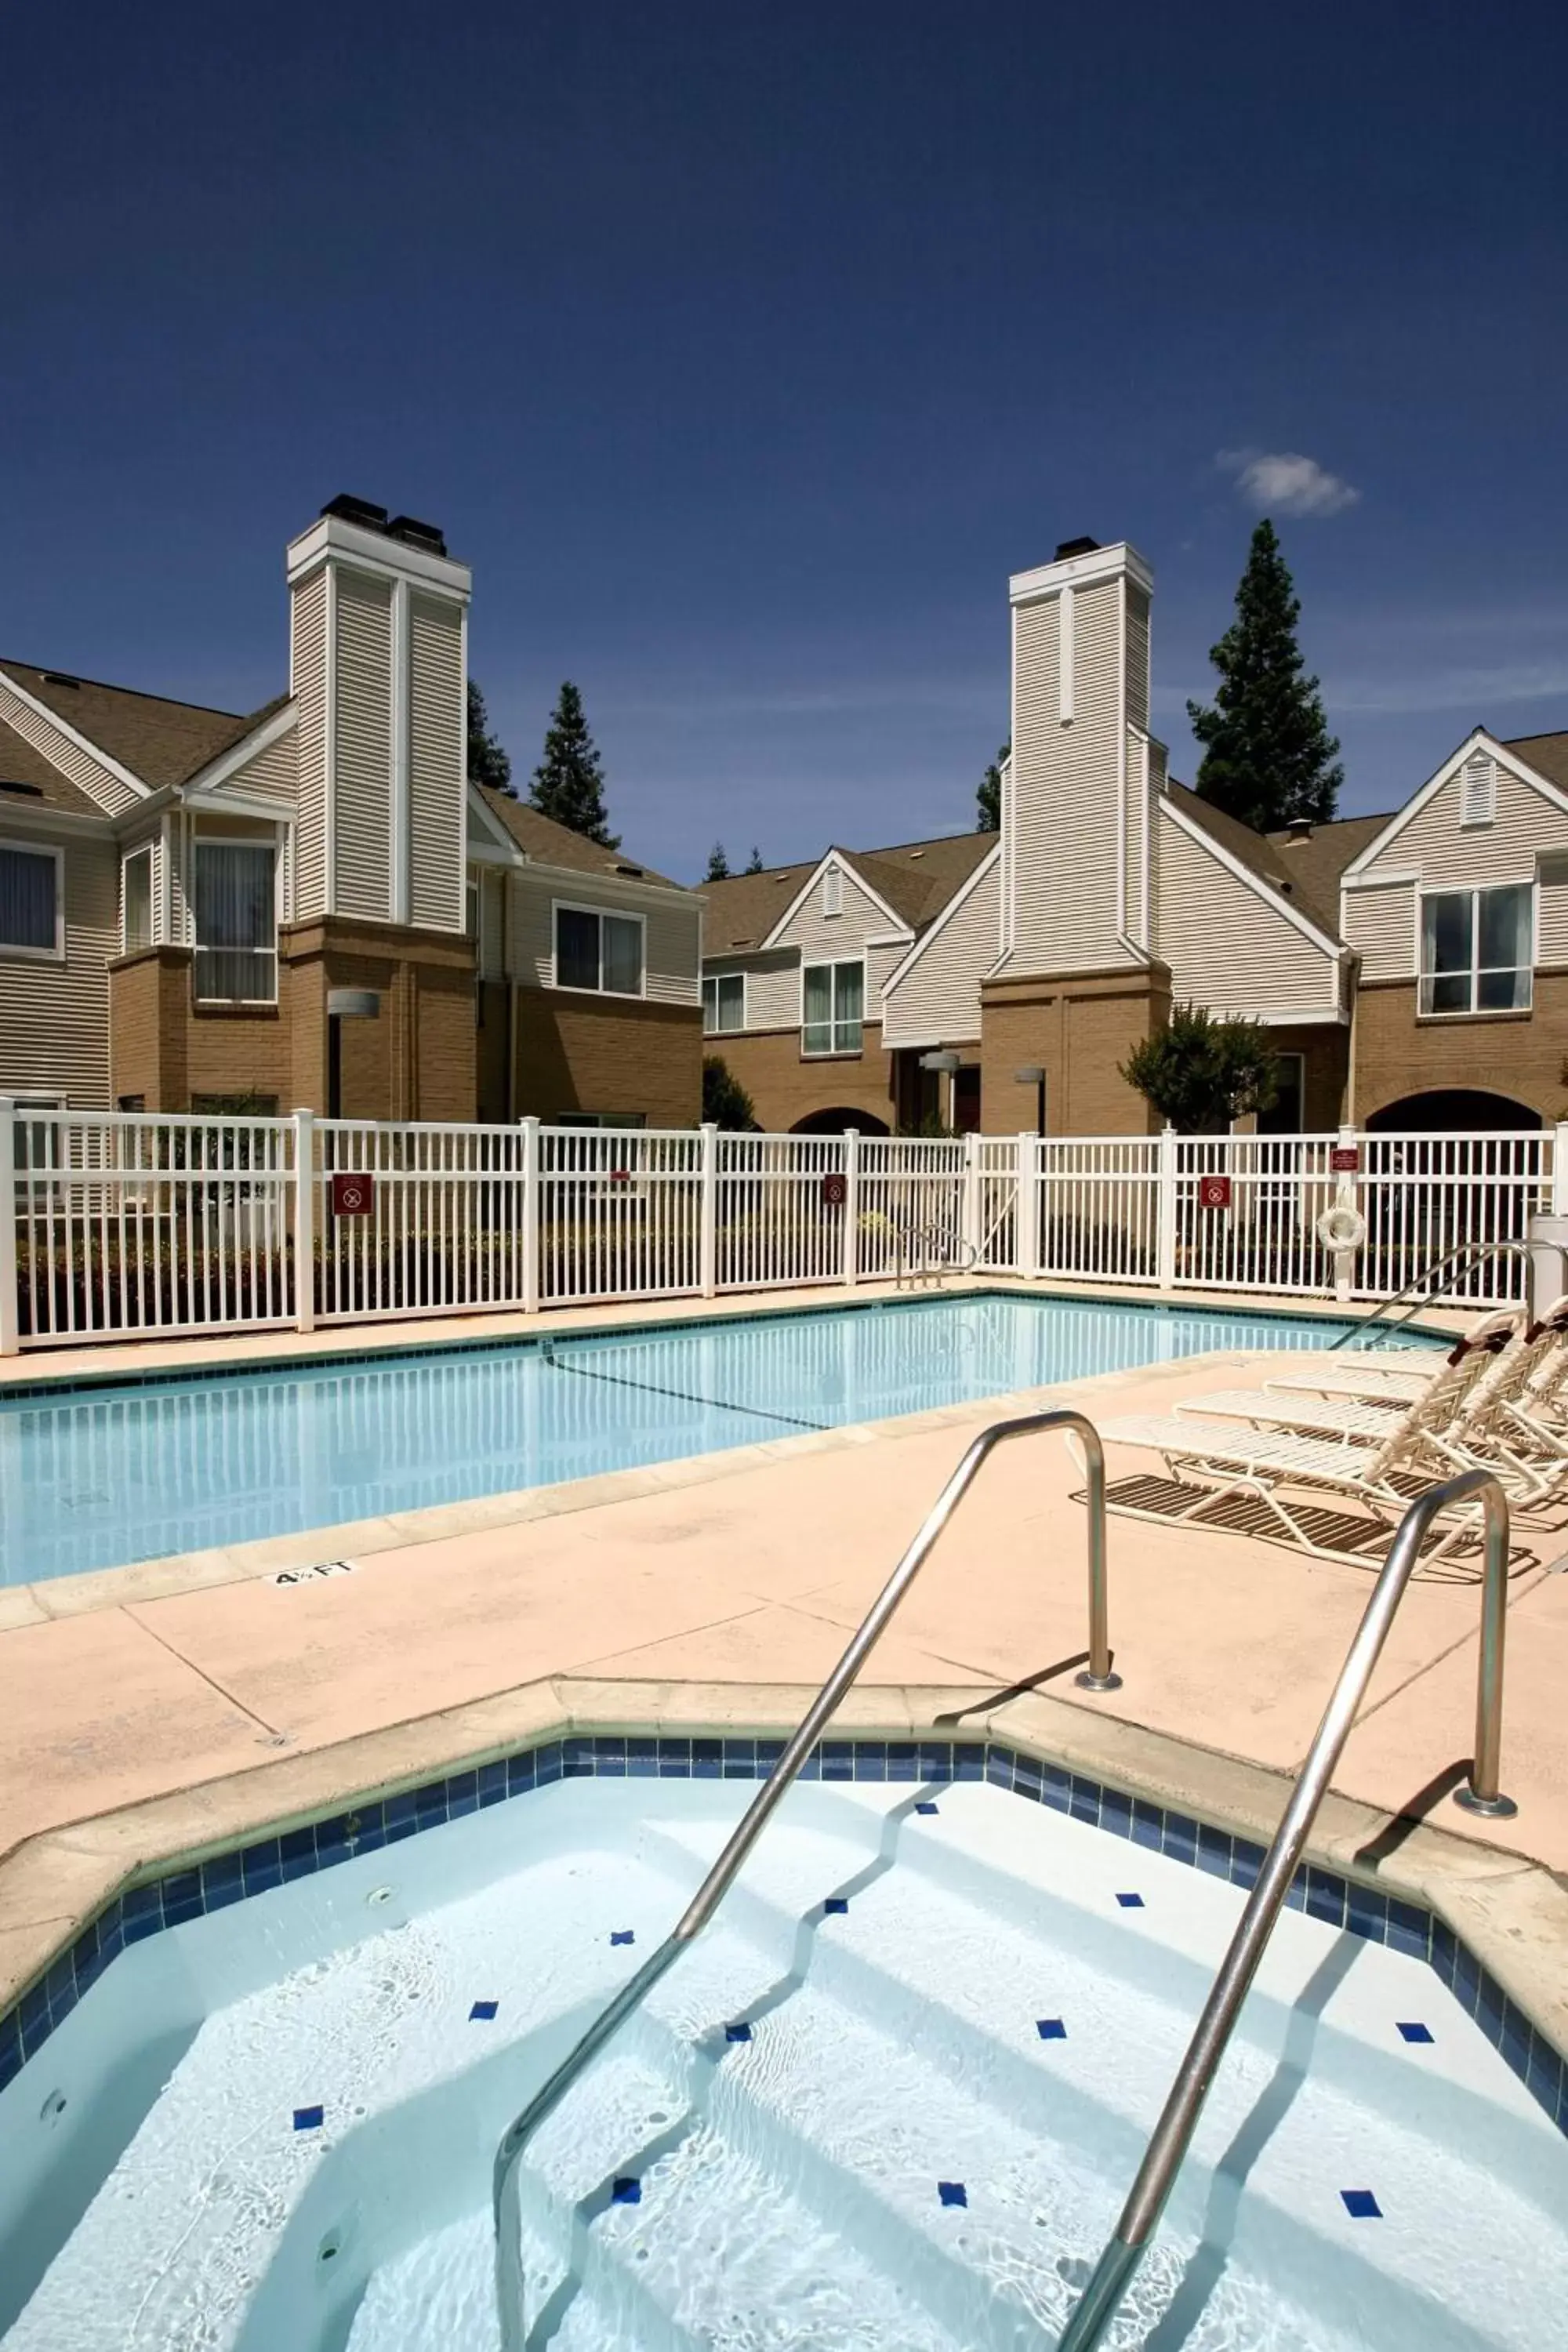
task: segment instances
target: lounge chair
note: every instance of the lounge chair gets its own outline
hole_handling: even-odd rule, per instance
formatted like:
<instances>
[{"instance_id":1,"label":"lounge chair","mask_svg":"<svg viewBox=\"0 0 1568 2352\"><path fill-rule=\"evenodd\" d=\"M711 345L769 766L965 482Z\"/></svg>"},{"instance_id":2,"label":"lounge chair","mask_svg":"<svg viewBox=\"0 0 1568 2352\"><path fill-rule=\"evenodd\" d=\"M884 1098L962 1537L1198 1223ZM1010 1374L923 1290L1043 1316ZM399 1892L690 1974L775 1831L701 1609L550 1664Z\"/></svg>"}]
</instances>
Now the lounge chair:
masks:
<instances>
[{"instance_id":1,"label":"lounge chair","mask_svg":"<svg viewBox=\"0 0 1568 2352\"><path fill-rule=\"evenodd\" d=\"M1414 1435L1433 1442L1440 1457L1454 1466L1441 1442L1486 1380L1498 1378L1500 1358L1512 1359L1519 1351L1511 1347L1521 1319L1515 1311L1490 1316L1475 1332L1460 1339L1445 1358L1428 1358L1428 1370L1412 1393L1374 1396L1314 1395L1270 1381L1261 1389L1212 1391L1179 1403L1174 1410L1184 1418L1237 1420L1260 1428L1278 1427L1377 1444L1402 1424Z\"/></svg>"}]
</instances>

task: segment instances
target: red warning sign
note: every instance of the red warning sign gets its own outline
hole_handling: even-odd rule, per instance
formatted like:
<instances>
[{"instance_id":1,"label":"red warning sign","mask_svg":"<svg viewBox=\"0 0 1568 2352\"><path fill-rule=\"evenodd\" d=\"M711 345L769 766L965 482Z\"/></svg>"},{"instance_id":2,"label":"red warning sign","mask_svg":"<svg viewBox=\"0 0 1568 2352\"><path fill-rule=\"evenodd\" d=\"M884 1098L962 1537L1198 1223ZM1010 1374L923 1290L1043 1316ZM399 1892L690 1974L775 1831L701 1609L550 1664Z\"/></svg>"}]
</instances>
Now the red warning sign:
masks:
<instances>
[{"instance_id":1,"label":"red warning sign","mask_svg":"<svg viewBox=\"0 0 1568 2352\"><path fill-rule=\"evenodd\" d=\"M333 1216L363 1216L371 1213L374 1207L374 1177L367 1173L332 1173L331 1183L331 1204Z\"/></svg>"},{"instance_id":2,"label":"red warning sign","mask_svg":"<svg viewBox=\"0 0 1568 2352\"><path fill-rule=\"evenodd\" d=\"M842 1172L832 1172L823 1175L821 1186L821 1198L826 1204L831 1206L842 1206L847 1200L847 1178Z\"/></svg>"},{"instance_id":3,"label":"red warning sign","mask_svg":"<svg viewBox=\"0 0 1568 2352\"><path fill-rule=\"evenodd\" d=\"M1232 1199L1232 1180L1227 1175L1205 1175L1199 1178L1198 1195L1200 1206L1206 1210L1229 1210Z\"/></svg>"},{"instance_id":4,"label":"red warning sign","mask_svg":"<svg viewBox=\"0 0 1568 2352\"><path fill-rule=\"evenodd\" d=\"M1331 1170L1337 1173L1353 1173L1359 1171L1360 1160L1359 1147L1331 1147L1330 1156Z\"/></svg>"}]
</instances>

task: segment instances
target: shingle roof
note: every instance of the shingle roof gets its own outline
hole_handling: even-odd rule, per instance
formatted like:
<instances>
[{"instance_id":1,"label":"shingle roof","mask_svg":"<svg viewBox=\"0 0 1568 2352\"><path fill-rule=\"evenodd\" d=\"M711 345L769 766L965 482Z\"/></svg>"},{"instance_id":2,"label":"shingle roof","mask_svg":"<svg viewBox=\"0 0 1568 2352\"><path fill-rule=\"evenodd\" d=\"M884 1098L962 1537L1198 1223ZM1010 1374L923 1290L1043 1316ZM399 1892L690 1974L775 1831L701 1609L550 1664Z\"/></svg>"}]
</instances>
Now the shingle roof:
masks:
<instances>
[{"instance_id":1,"label":"shingle roof","mask_svg":"<svg viewBox=\"0 0 1568 2352\"><path fill-rule=\"evenodd\" d=\"M933 921L995 844L996 835L970 832L864 852L843 849L839 854L917 934ZM706 884L705 953L757 947L772 930L822 861L816 859Z\"/></svg>"},{"instance_id":2,"label":"shingle roof","mask_svg":"<svg viewBox=\"0 0 1568 2352\"><path fill-rule=\"evenodd\" d=\"M1173 780L1168 789L1176 804L1252 873L1333 939L1340 940L1339 885L1345 868L1390 821L1388 814L1349 818L1314 826L1310 835L1297 840L1286 829L1263 835Z\"/></svg>"},{"instance_id":3,"label":"shingle roof","mask_svg":"<svg viewBox=\"0 0 1568 2352\"><path fill-rule=\"evenodd\" d=\"M1555 732L1517 739L1500 739L1505 748L1512 751L1547 781L1563 790L1568 791L1568 732Z\"/></svg>"},{"instance_id":4,"label":"shingle roof","mask_svg":"<svg viewBox=\"0 0 1568 2352\"><path fill-rule=\"evenodd\" d=\"M684 887L621 850L609 850L547 817L531 806L489 786L480 787L485 804L526 855L540 863L590 874L642 879L673 888Z\"/></svg>"},{"instance_id":5,"label":"shingle roof","mask_svg":"<svg viewBox=\"0 0 1568 2352\"><path fill-rule=\"evenodd\" d=\"M2 661L0 669L29 695L152 788L183 783L252 730L289 698L281 695L251 714L237 714L158 697L11 661Z\"/></svg>"},{"instance_id":6,"label":"shingle roof","mask_svg":"<svg viewBox=\"0 0 1568 2352\"><path fill-rule=\"evenodd\" d=\"M104 808L63 775L24 738L0 719L0 823L7 807L26 805L49 806L104 817ZM33 791L13 793L5 787L15 784L35 787Z\"/></svg>"}]
</instances>

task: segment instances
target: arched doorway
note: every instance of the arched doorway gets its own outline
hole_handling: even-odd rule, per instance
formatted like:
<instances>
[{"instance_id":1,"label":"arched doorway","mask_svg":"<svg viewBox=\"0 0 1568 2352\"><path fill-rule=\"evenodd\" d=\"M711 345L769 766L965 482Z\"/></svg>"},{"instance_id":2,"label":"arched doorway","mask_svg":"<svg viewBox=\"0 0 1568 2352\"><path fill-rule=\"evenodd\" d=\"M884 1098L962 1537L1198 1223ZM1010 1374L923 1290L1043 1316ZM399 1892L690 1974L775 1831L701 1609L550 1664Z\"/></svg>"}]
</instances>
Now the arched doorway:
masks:
<instances>
[{"instance_id":1,"label":"arched doorway","mask_svg":"<svg viewBox=\"0 0 1568 2352\"><path fill-rule=\"evenodd\" d=\"M803 1135L837 1135L851 1128L867 1136L887 1137L890 1131L887 1123L873 1114L859 1108L837 1108L815 1112L796 1121L791 1132Z\"/></svg>"},{"instance_id":2,"label":"arched doorway","mask_svg":"<svg viewBox=\"0 0 1568 2352\"><path fill-rule=\"evenodd\" d=\"M1368 1131L1405 1133L1510 1132L1540 1129L1543 1123L1538 1113L1512 1098L1480 1089L1450 1088L1430 1090L1404 1097L1371 1115L1364 1123Z\"/></svg>"}]
</instances>

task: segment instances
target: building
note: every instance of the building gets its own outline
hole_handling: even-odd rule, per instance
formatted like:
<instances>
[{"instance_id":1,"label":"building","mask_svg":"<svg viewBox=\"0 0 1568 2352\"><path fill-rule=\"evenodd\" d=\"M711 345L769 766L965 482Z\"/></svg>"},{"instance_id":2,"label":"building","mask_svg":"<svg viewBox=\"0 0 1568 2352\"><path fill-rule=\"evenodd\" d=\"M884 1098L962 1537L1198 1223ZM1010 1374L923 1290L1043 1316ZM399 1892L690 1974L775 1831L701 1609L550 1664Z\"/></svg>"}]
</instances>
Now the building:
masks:
<instances>
[{"instance_id":1,"label":"building","mask_svg":"<svg viewBox=\"0 0 1568 2352\"><path fill-rule=\"evenodd\" d=\"M1077 541L1012 582L1013 755L1004 769L1001 829L863 853L833 847L816 863L709 885L703 987L707 1034L772 1128L914 1128L933 1115L956 1129L1106 1135L1148 1133L1157 1122L1118 1066L1183 1002L1264 1022L1276 1039L1286 1077L1266 1129L1321 1131L1351 1119L1387 1127L1521 1127L1556 1118L1568 1096L1568 733L1504 741L1479 727L1398 812L1263 836L1167 778L1165 751L1148 725L1152 573L1132 547Z\"/></svg>"},{"instance_id":2,"label":"building","mask_svg":"<svg viewBox=\"0 0 1568 2352\"><path fill-rule=\"evenodd\" d=\"M243 717L11 661L0 662L0 1090L37 1105L175 1111L310 1108L353 1117L462 1120L523 1116L690 1124L700 1114L700 900L677 886L466 779L467 623L472 577L436 529L343 497L288 546L288 691Z\"/></svg>"}]
</instances>

